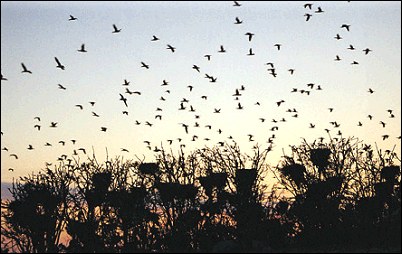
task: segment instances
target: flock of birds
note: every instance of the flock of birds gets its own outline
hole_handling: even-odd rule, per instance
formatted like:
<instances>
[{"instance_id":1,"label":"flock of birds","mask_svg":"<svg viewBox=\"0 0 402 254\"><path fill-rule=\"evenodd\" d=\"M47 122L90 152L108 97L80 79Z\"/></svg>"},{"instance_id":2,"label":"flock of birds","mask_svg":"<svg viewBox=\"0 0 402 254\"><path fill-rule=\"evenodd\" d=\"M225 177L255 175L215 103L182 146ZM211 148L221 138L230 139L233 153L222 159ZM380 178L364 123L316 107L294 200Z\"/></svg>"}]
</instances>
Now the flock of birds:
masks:
<instances>
[{"instance_id":1,"label":"flock of birds","mask_svg":"<svg viewBox=\"0 0 402 254\"><path fill-rule=\"evenodd\" d=\"M177 103L179 111L187 111L193 114L194 122L179 123L183 133L191 135L190 141L196 141L200 138L195 131L199 128L205 128L211 131L215 131L223 138L216 144L223 147L227 139L234 140L232 136L222 135L224 132L223 128L216 127L209 123L201 124L201 115L197 114L196 106L187 98L183 98ZM279 119L273 119L269 120L263 117L259 117L257 121L262 123L269 122L273 125L267 128L273 133L266 142L268 144L266 150L272 150L275 143L276 136L275 132L279 130L280 124L290 121L289 118L299 118L300 112L295 108L289 108L284 111L290 116ZM115 97L121 102L124 109L121 113L125 116L129 114L130 103L129 96L140 96L142 91L131 90L129 80L125 79L122 84L123 90ZM308 96L314 92L319 92L324 90L321 85L313 83L308 83L303 88L297 87L293 88L289 93L299 93ZM243 85L234 89L232 96L236 103L236 110L244 110L245 106L241 99L247 88ZM162 121L163 117L163 107L156 107L156 112L152 120L148 119L144 121L135 120L135 125L154 126L153 121ZM310 3L303 4L303 8L314 13L304 13L307 22L311 20L314 15L324 15L325 11L319 6L313 11L314 4ZM88 153L85 148L76 146L78 142L75 138L68 141L62 140L57 141L59 145L64 146L69 142L77 147L73 150L73 155L84 154ZM342 32L348 33L353 31L351 25L347 24L339 24L340 32L334 32L334 40L343 40ZM169 81L163 80L159 86L166 88L158 100L166 101L171 91ZM274 62L268 62L264 64L267 69L267 73L275 79L278 75L277 70ZM142 141L146 148L152 151L157 152L161 151L159 147L147 140ZM43 125L40 116L34 116L34 127L38 131L42 131ZM170 146L175 142L180 143L180 147L186 146L182 137L177 137L166 140ZM213 84L219 81L218 77L208 73L204 73L204 78ZM336 135L342 136L340 128L341 124L336 121L331 121L330 124L336 131ZM54 57L55 67L63 71L67 68L57 57ZM22 70L22 74L35 75L24 63L21 63ZM124 30L113 23L111 33L116 34L124 32ZM19 160L19 156L4 146L1 151L9 152L9 156ZM226 54L227 52L224 45L220 45L217 49L217 54ZM255 34L251 32L246 32L245 35L248 42L252 42ZM276 107L282 109L286 101L282 99L275 101ZM166 49L174 54L178 49L170 44L166 44ZM87 53L86 45L82 44L76 51L83 54ZM202 70L199 65L195 64L191 67L200 76ZM241 25L244 21L239 17L234 17L234 25ZM56 160L71 160L68 155L62 154ZM68 22L80 22L77 17L70 15ZM222 108L216 107L211 114L222 114ZM204 54L206 61L213 61L213 54ZM156 43L161 40L154 34L149 41ZM58 122L50 122L48 128L57 128L59 124ZM361 49L364 55L367 55L374 50L367 48ZM388 118L396 118L392 109L388 109ZM246 56L255 56L254 49L250 47ZM280 51L284 45L277 43L272 46L277 50ZM150 65L142 61L140 67L146 69L150 69ZM248 142L255 142L253 134L247 134ZM80 110L84 110L86 106L82 104L72 105ZM383 120L379 120L378 124L386 129L387 123ZM237 1L233 1L233 7L238 8L243 5ZM296 71L294 68L288 68L289 75L295 75ZM99 131L104 132L108 131L108 126L100 126ZM194 86L188 84L187 88L189 93L193 92ZM69 88L58 83L59 90L66 90ZM358 50L351 44L346 50L354 51ZM95 108L96 101L88 101L90 107ZM31 144L27 144L27 150L33 150L36 148ZM337 62L343 59L337 54L333 60ZM91 110L93 117L102 117L93 110ZM367 93L371 94L376 93L372 88L368 88ZM355 124L360 127L363 127L363 119ZM316 128L316 124L310 122L308 128ZM256 101L254 107L260 107L262 102ZM381 136L383 140L390 137L387 133ZM207 94L200 97L204 101L208 100ZM1 82L9 80L1 74ZM47 142L43 145L48 147L52 146L51 142ZM121 148L121 152L129 152L128 148ZM350 65L357 65L360 63L354 60ZM366 117L370 120L375 119L371 114ZM335 108L328 108L329 113L333 112ZM205 137L203 141L210 141L210 138ZM326 132L331 132L331 128L326 128ZM50 162L46 162L46 166L53 165ZM10 172L15 168L9 168ZM398 139L402 139L399 135Z\"/></svg>"}]
</instances>

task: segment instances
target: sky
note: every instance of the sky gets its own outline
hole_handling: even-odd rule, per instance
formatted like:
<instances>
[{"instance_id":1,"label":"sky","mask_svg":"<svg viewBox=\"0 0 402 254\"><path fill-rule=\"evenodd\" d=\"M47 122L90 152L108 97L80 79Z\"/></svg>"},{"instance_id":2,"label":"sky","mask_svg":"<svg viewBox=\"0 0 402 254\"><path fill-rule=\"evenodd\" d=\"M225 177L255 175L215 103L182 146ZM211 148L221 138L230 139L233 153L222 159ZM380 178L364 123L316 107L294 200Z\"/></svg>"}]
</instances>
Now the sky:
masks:
<instances>
[{"instance_id":1,"label":"sky","mask_svg":"<svg viewBox=\"0 0 402 254\"><path fill-rule=\"evenodd\" d=\"M82 148L102 161L118 155L131 159L155 160L154 148L163 146L176 152L182 143L188 152L205 147L212 147L233 137L246 154L257 143L263 148L269 147L268 139L275 134L273 149L268 156L269 164L276 165L284 151L289 152L289 145L299 145L302 137L311 142L320 137L329 138L325 130L329 128L331 136L336 137L339 129L345 137L353 136L382 149L392 149L401 154L401 74L401 2L356 2L352 1L328 2L288 2L238 1L242 6L234 6L233 1L167 2L26 2L1 1L1 74L6 80L1 80L1 181L8 181L44 169L46 161L55 164L62 153L70 157L75 149L83 160ZM56 67L55 56L65 66L65 70ZM270 74L268 62L273 63L276 77ZM22 62L33 74L22 73ZM235 90L244 87L236 101ZM186 110L179 110L183 97L189 101L182 103ZM120 33L113 33L113 23L120 29ZM120 93L127 99L128 108L120 98ZM87 52L77 52L83 43ZM127 94L125 88L142 94ZM338 129L329 123L335 121L341 125ZM304 3L312 3L312 9L304 8ZM216 78L216 83L207 78L206 74ZM141 61L149 65L149 70L141 66ZM350 25L350 31L342 28L343 24ZM255 34L249 42L247 32ZM175 52L167 49L167 45L174 46ZM57 122L57 128L50 127L51 122ZM151 141L150 151L144 141ZM131 83L127 86L122 85L125 79ZM218 52L222 44L226 52ZM371 50L367 55L362 51L367 48ZM306 13L313 14L307 22ZM318 6L325 12L316 13ZM158 41L150 41L154 36L159 37ZM69 22L70 15L78 19ZM189 126L187 135L183 123ZM101 127L108 127L106 132L101 132ZM58 83L67 89L59 90ZM338 40L334 38L338 33L342 39ZM251 47L254 55L247 55ZM194 69L193 65L199 66L200 72ZM90 100L96 102L94 106L89 105ZM164 79L169 85L161 86ZM235 24L238 17L242 24ZM274 44L281 44L279 51ZM342 60L333 61L338 55ZM313 83L313 90L306 85ZM191 105L196 112L189 112ZM275 125L279 130L270 131ZM288 109L298 111L289 114ZM382 135L390 135L384 141ZM300 90L311 91L308 95ZM162 120L154 118L161 114ZM167 139L174 140L170 146ZM82 110L74 105L83 105ZM130 152L121 152L122 147ZM152 126L144 125L147 120ZM66 141L64 147L59 141ZM17 159L9 154L17 154ZM192 141L194 135L199 137ZM34 149L28 150L30 144Z\"/></svg>"}]
</instances>

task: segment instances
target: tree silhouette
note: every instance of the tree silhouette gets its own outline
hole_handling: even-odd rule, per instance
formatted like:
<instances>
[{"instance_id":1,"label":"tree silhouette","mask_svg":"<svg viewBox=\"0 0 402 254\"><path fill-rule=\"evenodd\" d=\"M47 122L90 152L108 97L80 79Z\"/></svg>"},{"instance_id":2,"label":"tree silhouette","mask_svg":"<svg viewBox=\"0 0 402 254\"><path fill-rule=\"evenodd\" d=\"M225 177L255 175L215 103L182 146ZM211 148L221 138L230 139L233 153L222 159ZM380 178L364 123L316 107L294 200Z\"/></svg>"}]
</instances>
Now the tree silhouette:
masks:
<instances>
[{"instance_id":1,"label":"tree silhouette","mask_svg":"<svg viewBox=\"0 0 402 254\"><path fill-rule=\"evenodd\" d=\"M269 149L262 150L255 145L253 155L243 154L236 143L210 148L205 148L186 154L181 148L177 154L162 147L156 156L155 161L147 163L139 159L125 160L119 157L99 163L94 155L83 162L76 158L65 158L53 169L47 168L38 174L20 178L11 188L12 200L2 201L2 251L7 252L114 252L257 252L305 250L339 251L340 246L345 250L380 248L400 249L400 213L401 209L400 186L400 160L394 151L383 152L352 137L336 139L330 138L327 144L323 139L309 143L305 139L300 146L291 146L291 155L284 155L276 167L271 167L266 160ZM268 189L265 177L272 172L277 179L272 188ZM68 241L61 241L61 234L68 234Z\"/></svg>"}]
</instances>

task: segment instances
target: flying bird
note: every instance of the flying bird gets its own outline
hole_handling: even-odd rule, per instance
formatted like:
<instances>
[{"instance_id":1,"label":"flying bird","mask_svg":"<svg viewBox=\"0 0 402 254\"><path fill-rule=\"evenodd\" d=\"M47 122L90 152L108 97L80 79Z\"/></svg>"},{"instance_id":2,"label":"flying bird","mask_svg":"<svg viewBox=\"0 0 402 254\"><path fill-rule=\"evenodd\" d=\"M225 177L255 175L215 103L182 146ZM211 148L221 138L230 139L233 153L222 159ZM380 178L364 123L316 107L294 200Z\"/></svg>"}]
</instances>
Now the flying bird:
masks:
<instances>
[{"instance_id":1,"label":"flying bird","mask_svg":"<svg viewBox=\"0 0 402 254\"><path fill-rule=\"evenodd\" d=\"M65 70L65 66L61 64L57 57L54 57L55 60L57 64L56 68L60 68L61 70Z\"/></svg>"},{"instance_id":2,"label":"flying bird","mask_svg":"<svg viewBox=\"0 0 402 254\"><path fill-rule=\"evenodd\" d=\"M143 62L141 62L141 67L148 69L149 69L149 65L148 65Z\"/></svg>"},{"instance_id":3,"label":"flying bird","mask_svg":"<svg viewBox=\"0 0 402 254\"><path fill-rule=\"evenodd\" d=\"M5 78L1 73L1 80L7 81L9 79Z\"/></svg>"},{"instance_id":4,"label":"flying bird","mask_svg":"<svg viewBox=\"0 0 402 254\"><path fill-rule=\"evenodd\" d=\"M120 95L120 99L118 100L122 100L124 103L127 108L128 106L127 102L127 98L125 98L121 93Z\"/></svg>"},{"instance_id":5,"label":"flying bird","mask_svg":"<svg viewBox=\"0 0 402 254\"><path fill-rule=\"evenodd\" d=\"M100 117L97 113L93 112L92 111L92 115L96 117Z\"/></svg>"},{"instance_id":6,"label":"flying bird","mask_svg":"<svg viewBox=\"0 0 402 254\"><path fill-rule=\"evenodd\" d=\"M153 34L153 39L152 37L151 41L156 41L160 39L154 35Z\"/></svg>"},{"instance_id":7,"label":"flying bird","mask_svg":"<svg viewBox=\"0 0 402 254\"><path fill-rule=\"evenodd\" d=\"M242 5L236 1L232 1L234 2L233 6L239 7Z\"/></svg>"},{"instance_id":8,"label":"flying bird","mask_svg":"<svg viewBox=\"0 0 402 254\"><path fill-rule=\"evenodd\" d=\"M78 104L74 106L78 107L80 110L83 110L83 106L79 104Z\"/></svg>"},{"instance_id":9,"label":"flying bird","mask_svg":"<svg viewBox=\"0 0 402 254\"><path fill-rule=\"evenodd\" d=\"M62 86L64 85L58 84L58 88L62 90L66 90L66 87Z\"/></svg>"},{"instance_id":10,"label":"flying bird","mask_svg":"<svg viewBox=\"0 0 402 254\"><path fill-rule=\"evenodd\" d=\"M105 127L101 127L101 131L106 132L107 128Z\"/></svg>"},{"instance_id":11,"label":"flying bird","mask_svg":"<svg viewBox=\"0 0 402 254\"><path fill-rule=\"evenodd\" d=\"M323 13L324 11L320 8L322 7L318 7L316 11L314 12L317 13Z\"/></svg>"},{"instance_id":12,"label":"flying bird","mask_svg":"<svg viewBox=\"0 0 402 254\"><path fill-rule=\"evenodd\" d=\"M85 49L85 44L82 44L80 49L76 51L81 52L83 52L84 53L88 51Z\"/></svg>"},{"instance_id":13,"label":"flying bird","mask_svg":"<svg viewBox=\"0 0 402 254\"><path fill-rule=\"evenodd\" d=\"M200 72L200 67L196 66L198 65L193 65L192 69L194 69L199 72Z\"/></svg>"},{"instance_id":14,"label":"flying bird","mask_svg":"<svg viewBox=\"0 0 402 254\"><path fill-rule=\"evenodd\" d=\"M32 145L30 144L29 144L27 149L29 150L33 150L34 149Z\"/></svg>"},{"instance_id":15,"label":"flying bird","mask_svg":"<svg viewBox=\"0 0 402 254\"><path fill-rule=\"evenodd\" d=\"M114 23L113 25L114 31L111 33L118 33L123 29L118 29L116 25Z\"/></svg>"},{"instance_id":16,"label":"flying bird","mask_svg":"<svg viewBox=\"0 0 402 254\"><path fill-rule=\"evenodd\" d=\"M338 54L337 56L336 54L336 58L333 60L338 61L342 60L341 59Z\"/></svg>"},{"instance_id":17,"label":"flying bird","mask_svg":"<svg viewBox=\"0 0 402 254\"><path fill-rule=\"evenodd\" d=\"M278 50L280 50L281 44L276 44L273 46L277 47Z\"/></svg>"},{"instance_id":18,"label":"flying bird","mask_svg":"<svg viewBox=\"0 0 402 254\"><path fill-rule=\"evenodd\" d=\"M248 32L244 34L248 36L248 41L251 41L253 36L254 36L254 34L250 32Z\"/></svg>"},{"instance_id":19,"label":"flying bird","mask_svg":"<svg viewBox=\"0 0 402 254\"><path fill-rule=\"evenodd\" d=\"M306 21L309 21L312 16L312 14L306 13L303 15L306 16Z\"/></svg>"},{"instance_id":20,"label":"flying bird","mask_svg":"<svg viewBox=\"0 0 402 254\"><path fill-rule=\"evenodd\" d=\"M72 15L70 15L69 21L73 21L78 19Z\"/></svg>"},{"instance_id":21,"label":"flying bird","mask_svg":"<svg viewBox=\"0 0 402 254\"><path fill-rule=\"evenodd\" d=\"M22 73L28 73L32 74L33 73L29 70L27 68L24 64L25 63L21 63L21 65L23 69Z\"/></svg>"},{"instance_id":22,"label":"flying bird","mask_svg":"<svg viewBox=\"0 0 402 254\"><path fill-rule=\"evenodd\" d=\"M10 157L15 157L13 158L18 159L18 156L15 154L10 154Z\"/></svg>"},{"instance_id":23,"label":"flying bird","mask_svg":"<svg viewBox=\"0 0 402 254\"><path fill-rule=\"evenodd\" d=\"M372 94L374 93L374 89L373 91L370 87L368 91L371 95Z\"/></svg>"},{"instance_id":24,"label":"flying bird","mask_svg":"<svg viewBox=\"0 0 402 254\"><path fill-rule=\"evenodd\" d=\"M51 123L50 127L55 128L56 128L58 123L56 122L51 122Z\"/></svg>"},{"instance_id":25,"label":"flying bird","mask_svg":"<svg viewBox=\"0 0 402 254\"><path fill-rule=\"evenodd\" d=\"M288 69L288 71L289 71L292 76L295 70L293 69Z\"/></svg>"},{"instance_id":26,"label":"flying bird","mask_svg":"<svg viewBox=\"0 0 402 254\"><path fill-rule=\"evenodd\" d=\"M283 103L286 101L282 100L277 102L276 103L278 107Z\"/></svg>"},{"instance_id":27,"label":"flying bird","mask_svg":"<svg viewBox=\"0 0 402 254\"><path fill-rule=\"evenodd\" d=\"M235 19L236 22L233 24L241 24L244 22L242 21L237 17Z\"/></svg>"},{"instance_id":28,"label":"flying bird","mask_svg":"<svg viewBox=\"0 0 402 254\"><path fill-rule=\"evenodd\" d=\"M177 49L172 46L168 44L167 46L167 50L168 49L172 51L172 53L176 51L174 50Z\"/></svg>"},{"instance_id":29,"label":"flying bird","mask_svg":"<svg viewBox=\"0 0 402 254\"><path fill-rule=\"evenodd\" d=\"M371 49L367 48L363 50L365 53L366 56L370 51L373 51Z\"/></svg>"},{"instance_id":30,"label":"flying bird","mask_svg":"<svg viewBox=\"0 0 402 254\"><path fill-rule=\"evenodd\" d=\"M338 33L334 38L338 40L342 39L342 38Z\"/></svg>"},{"instance_id":31,"label":"flying bird","mask_svg":"<svg viewBox=\"0 0 402 254\"><path fill-rule=\"evenodd\" d=\"M314 5L310 3L306 3L305 5L304 3L304 8L309 8L311 10L312 9L312 5Z\"/></svg>"},{"instance_id":32,"label":"flying bird","mask_svg":"<svg viewBox=\"0 0 402 254\"><path fill-rule=\"evenodd\" d=\"M346 24L342 24L341 27L342 28L344 28L348 31L350 31L350 25Z\"/></svg>"},{"instance_id":33,"label":"flying bird","mask_svg":"<svg viewBox=\"0 0 402 254\"><path fill-rule=\"evenodd\" d=\"M255 55L255 52L254 54L251 47L249 50L249 53L246 55L251 56Z\"/></svg>"},{"instance_id":34,"label":"flying bird","mask_svg":"<svg viewBox=\"0 0 402 254\"><path fill-rule=\"evenodd\" d=\"M226 51L223 46L222 44L220 47L220 50L217 52L221 53L225 53Z\"/></svg>"},{"instance_id":35,"label":"flying bird","mask_svg":"<svg viewBox=\"0 0 402 254\"><path fill-rule=\"evenodd\" d=\"M204 57L206 57L209 62L211 58L211 55L204 55Z\"/></svg>"}]
</instances>

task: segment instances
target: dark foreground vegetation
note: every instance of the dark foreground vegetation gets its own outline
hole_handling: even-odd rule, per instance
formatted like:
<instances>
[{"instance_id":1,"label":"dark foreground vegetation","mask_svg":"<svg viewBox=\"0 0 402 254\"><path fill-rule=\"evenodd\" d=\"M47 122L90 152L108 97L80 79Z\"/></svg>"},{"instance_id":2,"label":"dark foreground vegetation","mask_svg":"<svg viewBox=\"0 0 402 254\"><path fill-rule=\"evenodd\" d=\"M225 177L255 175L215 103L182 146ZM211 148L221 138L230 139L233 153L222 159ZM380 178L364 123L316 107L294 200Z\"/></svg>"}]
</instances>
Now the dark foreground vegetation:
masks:
<instances>
[{"instance_id":1,"label":"dark foreground vegetation","mask_svg":"<svg viewBox=\"0 0 402 254\"><path fill-rule=\"evenodd\" d=\"M123 253L142 252L252 252L341 251L378 249L386 251L400 251L401 239L401 219L400 160L393 151L380 151L353 138L332 139L326 144L322 140L311 143L304 141L301 145L292 147L292 154L284 155L277 166L270 166L267 162L268 151L256 147L252 156L242 154L237 145L202 149L189 154L168 152L163 149L159 152L155 163L146 163L140 160L107 159L105 163L99 163L94 156L83 161L78 158L64 160L60 164L16 181L11 189L13 200L2 201L2 252L32 252L36 253L55 252L119 252ZM60 241L67 233L69 241Z\"/></svg>"}]
</instances>

